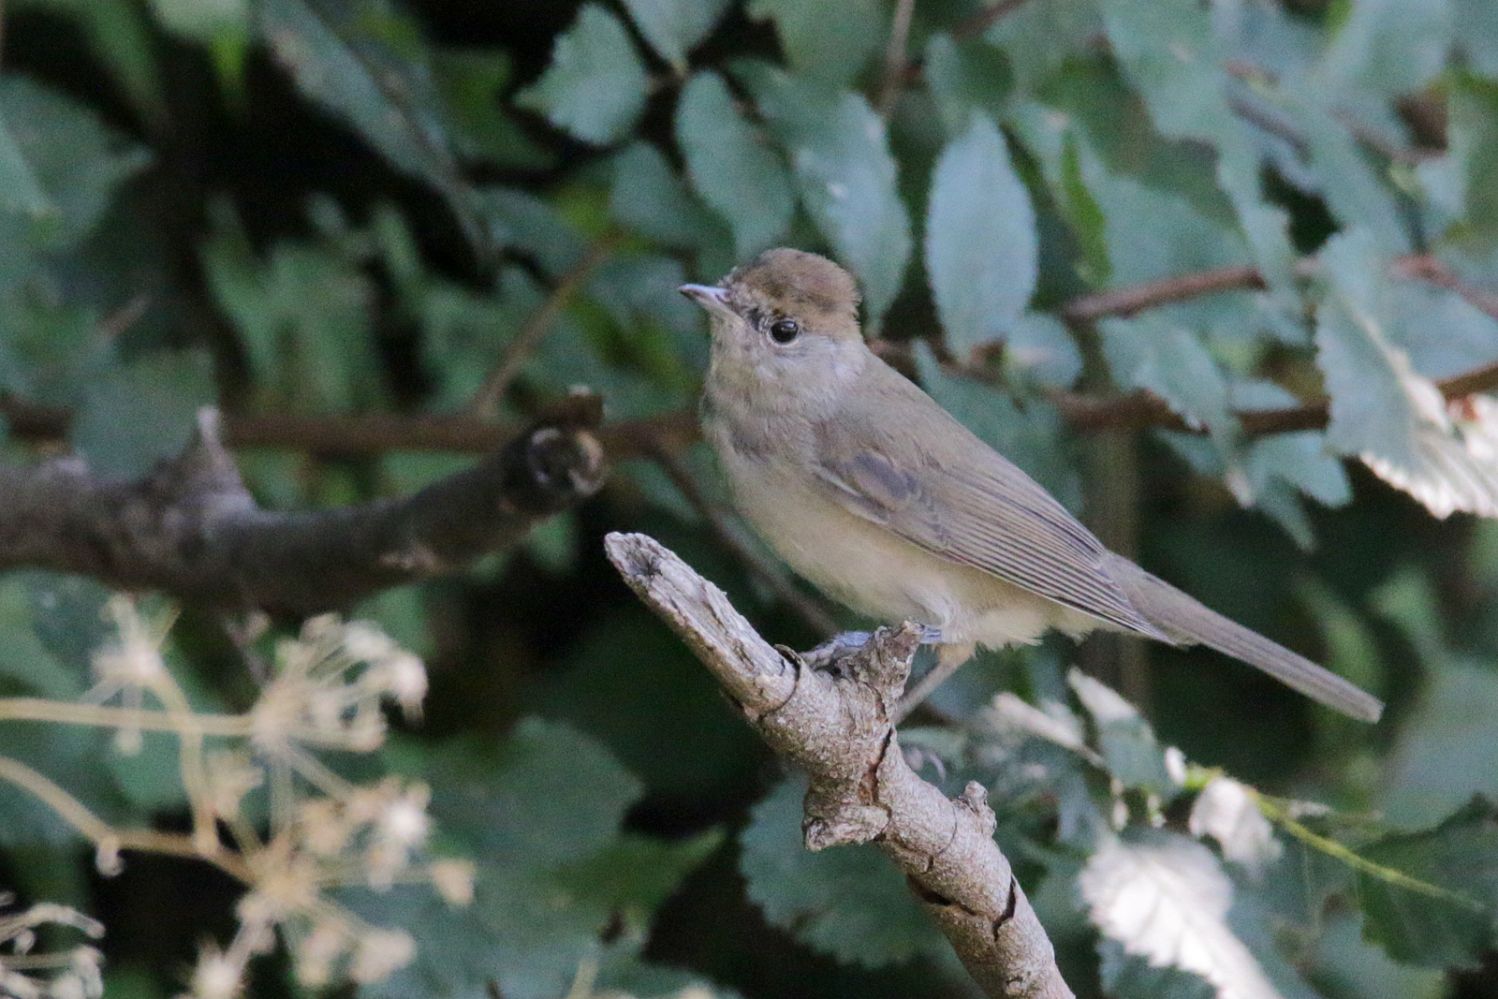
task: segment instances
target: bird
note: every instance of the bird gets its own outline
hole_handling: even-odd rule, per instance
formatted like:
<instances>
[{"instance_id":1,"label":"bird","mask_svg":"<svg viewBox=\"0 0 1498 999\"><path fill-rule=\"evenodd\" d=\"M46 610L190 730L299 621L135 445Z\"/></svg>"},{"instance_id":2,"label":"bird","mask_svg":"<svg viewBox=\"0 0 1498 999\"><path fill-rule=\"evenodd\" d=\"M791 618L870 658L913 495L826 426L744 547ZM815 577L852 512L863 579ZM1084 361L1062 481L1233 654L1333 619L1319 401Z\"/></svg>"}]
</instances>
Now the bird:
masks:
<instances>
[{"instance_id":1,"label":"bird","mask_svg":"<svg viewBox=\"0 0 1498 999\"><path fill-rule=\"evenodd\" d=\"M1076 639L1098 628L1137 635L1176 646L1203 645L1247 663L1330 708L1364 721L1378 721L1383 703L1341 676L1225 617L1108 548L1040 484L966 428L921 389L871 351L860 329L858 285L843 267L821 255L785 247L768 250L734 269L716 285L687 284L678 289L708 314L712 345L699 410L704 436L715 452L737 511L790 568L833 599L875 620L918 622L923 641L936 647L938 664L906 696L905 712L981 648L995 649L1036 642L1052 629ZM857 632L836 637L813 652L832 658L863 642Z\"/></svg>"}]
</instances>

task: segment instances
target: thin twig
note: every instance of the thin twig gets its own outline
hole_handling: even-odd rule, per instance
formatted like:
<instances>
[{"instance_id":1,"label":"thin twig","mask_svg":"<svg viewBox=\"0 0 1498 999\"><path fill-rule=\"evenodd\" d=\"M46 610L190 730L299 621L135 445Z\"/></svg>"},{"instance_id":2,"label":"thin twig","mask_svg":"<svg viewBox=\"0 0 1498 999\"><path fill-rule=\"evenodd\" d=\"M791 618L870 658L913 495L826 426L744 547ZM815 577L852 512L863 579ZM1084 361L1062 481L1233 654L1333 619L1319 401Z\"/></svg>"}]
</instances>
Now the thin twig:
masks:
<instances>
[{"instance_id":1,"label":"thin twig","mask_svg":"<svg viewBox=\"0 0 1498 999\"><path fill-rule=\"evenodd\" d=\"M838 630L838 621L819 602L798 588L792 579L776 564L765 559L752 545L745 541L726 512L708 497L678 454L663 448L655 457L659 465L683 496L701 515L714 537L731 552L765 585L815 631L826 635Z\"/></svg>"},{"instance_id":2,"label":"thin twig","mask_svg":"<svg viewBox=\"0 0 1498 999\"><path fill-rule=\"evenodd\" d=\"M907 70L909 60L907 51L909 35L916 0L898 0L893 15L885 54L884 69L875 106L878 114L884 118L888 118L896 104L908 77Z\"/></svg>"},{"instance_id":3,"label":"thin twig","mask_svg":"<svg viewBox=\"0 0 1498 999\"><path fill-rule=\"evenodd\" d=\"M474 396L469 406L469 413L478 416L489 416L495 411L512 383L543 339L549 333L575 293L583 286L597 268L610 257L621 241L621 234L610 232L591 243L575 264L564 273L548 295L528 317L506 346L505 350Z\"/></svg>"},{"instance_id":4,"label":"thin twig","mask_svg":"<svg viewBox=\"0 0 1498 999\"><path fill-rule=\"evenodd\" d=\"M167 833L149 829L115 829L62 787L32 768L12 758L0 756L0 779L33 796L97 848L118 851L140 851L205 861L244 884L250 884L254 876L242 859L223 849L202 850L191 835Z\"/></svg>"}]
</instances>

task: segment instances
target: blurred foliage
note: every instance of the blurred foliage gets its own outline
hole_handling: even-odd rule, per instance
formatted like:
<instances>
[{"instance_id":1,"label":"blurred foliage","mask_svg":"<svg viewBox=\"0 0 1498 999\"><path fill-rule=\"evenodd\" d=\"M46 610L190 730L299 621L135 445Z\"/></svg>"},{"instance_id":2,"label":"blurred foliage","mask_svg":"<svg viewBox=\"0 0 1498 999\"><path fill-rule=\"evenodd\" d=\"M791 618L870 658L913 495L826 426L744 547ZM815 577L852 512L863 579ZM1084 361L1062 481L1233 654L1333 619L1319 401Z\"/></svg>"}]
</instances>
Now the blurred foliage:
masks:
<instances>
[{"instance_id":1,"label":"blurred foliage","mask_svg":"<svg viewBox=\"0 0 1498 999\"><path fill-rule=\"evenodd\" d=\"M523 330L544 324L496 415L523 420L579 384L603 395L609 418L647 417L690 406L707 357L700 316L673 291L781 242L832 253L861 279L866 321L942 403L1150 569L1391 700L1384 725L1358 727L1208 653L1152 649L1094 677L1068 670L1069 645L985 658L937 699L950 724L911 730L908 749L928 777L954 792L971 778L990 787L1000 831L1080 996L1498 996L1498 737L1498 525L1498 460L1498 400L1481 395L1448 406L1434 383L1497 361L1498 240L1498 16L1489 0L1065 0L920 0L892 50L897 0L604 0L494 4L365 0L10 0L0 62L0 398L71 409L70 443L106 475L136 475L184 441L196 405L310 417L463 412ZM474 906L458 911L398 894L349 901L416 938L417 961L371 994L548 997L611 989L655 997L692 986L744 997L970 995L972 988L888 867L870 852L798 853L798 796L683 649L614 580L598 544L606 529L649 530L726 588L773 639L804 647L818 639L655 462L624 462L601 497L461 577L385 594L359 609L429 661L427 716L384 752L387 767L430 784L439 845L478 861ZM229 921L236 893L189 862L132 860L121 880L96 877L84 845L37 803L6 796L0 887L99 916L112 994L154 999L176 993L200 935ZM74 699L84 691L102 596L92 584L25 573L0 580L0 693ZM160 752L121 759L103 736L6 722L0 744L111 819L180 828L186 819ZM468 460L392 449L375 459L311 455L293 439L239 457L267 505L322 506L412 490ZM198 703L242 711L255 682L222 622L188 609L173 642L174 668ZM1263 281L1080 323L1062 319L1082 294L1247 264ZM1154 392L1195 432L1081 433L1068 422L1068 400L1138 389ZM1240 413L1287 407L1328 393L1327 428L1253 437ZM257 962L255 995L297 994L284 953ZM681 462L711 504L722 491L700 447ZM5 461L38 457L0 418Z\"/></svg>"}]
</instances>

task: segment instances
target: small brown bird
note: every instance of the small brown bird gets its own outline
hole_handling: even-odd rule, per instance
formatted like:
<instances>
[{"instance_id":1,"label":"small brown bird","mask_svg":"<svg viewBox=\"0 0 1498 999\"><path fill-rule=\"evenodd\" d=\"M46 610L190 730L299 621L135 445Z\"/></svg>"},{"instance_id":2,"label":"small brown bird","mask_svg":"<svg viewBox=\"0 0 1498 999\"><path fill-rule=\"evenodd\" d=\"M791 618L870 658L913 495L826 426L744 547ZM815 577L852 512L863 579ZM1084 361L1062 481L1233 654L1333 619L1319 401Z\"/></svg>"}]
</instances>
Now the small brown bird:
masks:
<instances>
[{"instance_id":1,"label":"small brown bird","mask_svg":"<svg viewBox=\"0 0 1498 999\"><path fill-rule=\"evenodd\" d=\"M857 285L845 270L821 256L781 247L729 273L720 286L685 285L680 290L710 313L713 349L701 408L704 430L719 458L740 512L793 569L839 601L876 619L921 621L939 650L938 666L911 693L906 704L917 702L981 646L991 648L1035 641L1053 627L1073 637L1101 628L1139 634L1175 645L1204 644L1248 663L1322 703L1361 720L1376 721L1384 707L1377 699L1320 666L1213 611L1103 546L1062 504L869 350L859 330ZM827 655L862 638L846 635L823 647Z\"/></svg>"}]
</instances>

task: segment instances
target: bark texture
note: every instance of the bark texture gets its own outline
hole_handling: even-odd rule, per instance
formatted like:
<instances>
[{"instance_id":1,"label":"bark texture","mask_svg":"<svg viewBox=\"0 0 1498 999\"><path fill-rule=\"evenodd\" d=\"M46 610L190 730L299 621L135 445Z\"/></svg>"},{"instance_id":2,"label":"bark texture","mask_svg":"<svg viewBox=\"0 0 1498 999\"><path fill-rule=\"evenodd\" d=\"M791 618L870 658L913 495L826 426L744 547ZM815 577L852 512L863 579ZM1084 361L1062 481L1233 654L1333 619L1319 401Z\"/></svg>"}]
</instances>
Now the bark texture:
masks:
<instances>
[{"instance_id":1,"label":"bark texture","mask_svg":"<svg viewBox=\"0 0 1498 999\"><path fill-rule=\"evenodd\" d=\"M1073 994L1060 975L1050 941L994 838L995 819L982 786L973 782L954 800L918 776L907 764L890 717L904 688L920 630L912 624L878 630L866 645L821 671L767 643L719 590L656 541L643 535L614 533L605 541L610 559L636 594L693 649L748 721L777 753L810 776L803 825L805 844L811 851L848 843L874 842L905 874L910 887L986 995L1007 999L1070 999Z\"/></svg>"},{"instance_id":2,"label":"bark texture","mask_svg":"<svg viewBox=\"0 0 1498 999\"><path fill-rule=\"evenodd\" d=\"M156 589L182 599L234 609L257 609L304 614L343 607L381 589L453 569L513 542L541 520L590 496L603 481L603 449L588 429L543 425L518 435L482 462L409 496L328 510L286 512L262 510L248 491L221 439L217 412L204 409L188 448L136 482L101 481L78 457L57 458L34 466L0 466L0 569L37 568L84 574L121 589Z\"/></svg>"}]
</instances>

